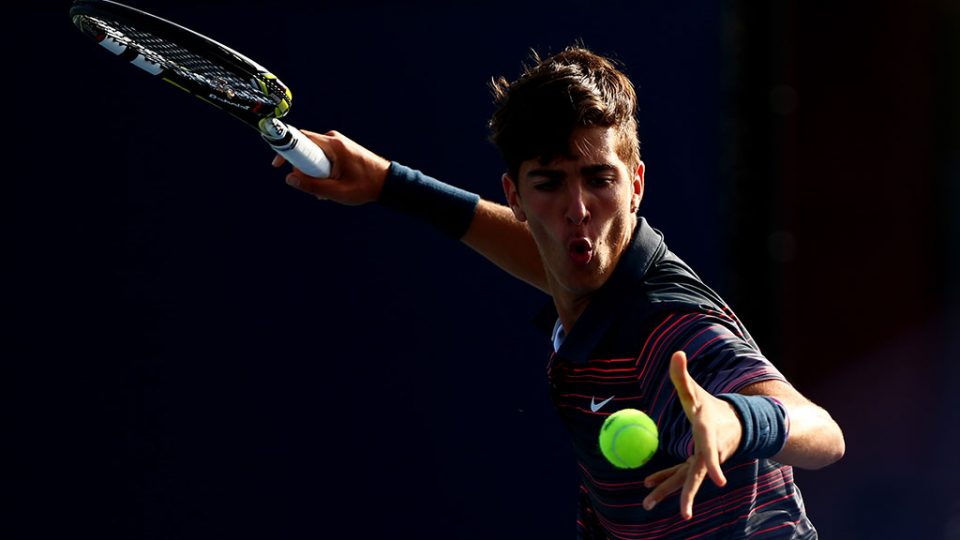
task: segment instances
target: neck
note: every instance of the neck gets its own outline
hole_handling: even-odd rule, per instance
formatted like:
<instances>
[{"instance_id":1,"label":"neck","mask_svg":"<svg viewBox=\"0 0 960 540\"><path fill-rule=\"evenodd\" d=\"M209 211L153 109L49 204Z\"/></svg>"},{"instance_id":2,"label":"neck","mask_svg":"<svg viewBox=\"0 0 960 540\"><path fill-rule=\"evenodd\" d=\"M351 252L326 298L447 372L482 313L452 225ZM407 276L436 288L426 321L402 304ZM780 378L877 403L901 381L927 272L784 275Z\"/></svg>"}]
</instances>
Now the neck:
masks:
<instances>
[{"instance_id":1,"label":"neck","mask_svg":"<svg viewBox=\"0 0 960 540\"><path fill-rule=\"evenodd\" d=\"M564 294L560 292L554 292L553 296L554 302L557 312L565 333L569 334L573 326L589 304L592 295L574 298L568 294Z\"/></svg>"}]
</instances>

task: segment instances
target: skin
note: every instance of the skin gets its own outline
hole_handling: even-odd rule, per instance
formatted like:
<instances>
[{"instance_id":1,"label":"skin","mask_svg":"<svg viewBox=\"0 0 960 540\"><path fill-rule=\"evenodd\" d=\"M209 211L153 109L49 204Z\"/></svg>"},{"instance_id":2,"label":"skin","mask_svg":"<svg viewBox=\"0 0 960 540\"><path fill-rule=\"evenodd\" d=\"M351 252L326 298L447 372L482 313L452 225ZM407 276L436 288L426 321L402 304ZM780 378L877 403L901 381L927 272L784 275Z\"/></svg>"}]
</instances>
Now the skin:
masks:
<instances>
[{"instance_id":1,"label":"skin","mask_svg":"<svg viewBox=\"0 0 960 540\"><path fill-rule=\"evenodd\" d=\"M463 241L509 273L552 295L565 331L569 332L593 295L610 276L630 240L637 219L636 212L643 196L644 164L629 168L614 152L612 128L590 127L573 131L569 153L544 164L534 159L521 164L517 180L504 175L502 182L509 207L482 200ZM720 466L736 452L742 436L742 425L732 405L711 395L689 375L686 355L681 350L671 355L670 377L693 432L694 454L684 462L646 477L645 484L651 491L643 502L647 510L680 490L680 514L690 520L695 496L706 477L722 488L727 482ZM322 199L354 206L378 200L391 163L337 132L322 134L303 131L331 158L332 170L330 179L314 179L295 169L285 177L288 185ZM822 468L840 459L845 451L844 435L828 413L782 381L764 381L741 389L741 394L774 396L787 408L791 432L783 450L772 458L781 463L808 469ZM571 243L585 243L590 243L589 258L571 249ZM281 167L285 160L277 155L272 166Z\"/></svg>"},{"instance_id":2,"label":"skin","mask_svg":"<svg viewBox=\"0 0 960 540\"><path fill-rule=\"evenodd\" d=\"M632 171L615 152L615 130L603 127L586 127L573 130L569 155L560 156L545 164L536 159L523 161L519 169L519 182L504 174L502 181L506 199L517 220L528 225L544 267L547 287L556 305L561 322L568 333L594 294L606 282L629 243L637 221L636 211L642 198L644 166L642 162ZM571 251L577 243L590 246L586 257L577 258Z\"/></svg>"}]
</instances>

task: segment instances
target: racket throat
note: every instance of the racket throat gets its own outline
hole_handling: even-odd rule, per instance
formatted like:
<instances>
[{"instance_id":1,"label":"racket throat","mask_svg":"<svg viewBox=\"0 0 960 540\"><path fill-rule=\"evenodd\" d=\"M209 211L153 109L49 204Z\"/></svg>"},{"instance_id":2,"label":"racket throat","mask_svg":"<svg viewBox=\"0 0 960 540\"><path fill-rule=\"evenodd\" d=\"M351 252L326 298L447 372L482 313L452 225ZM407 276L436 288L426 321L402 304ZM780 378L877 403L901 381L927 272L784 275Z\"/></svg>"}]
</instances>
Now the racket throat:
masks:
<instances>
[{"instance_id":1,"label":"racket throat","mask_svg":"<svg viewBox=\"0 0 960 540\"><path fill-rule=\"evenodd\" d=\"M284 123L274 118L265 118L260 121L260 130L263 138L274 147L283 147L289 144L293 139L292 133Z\"/></svg>"}]
</instances>

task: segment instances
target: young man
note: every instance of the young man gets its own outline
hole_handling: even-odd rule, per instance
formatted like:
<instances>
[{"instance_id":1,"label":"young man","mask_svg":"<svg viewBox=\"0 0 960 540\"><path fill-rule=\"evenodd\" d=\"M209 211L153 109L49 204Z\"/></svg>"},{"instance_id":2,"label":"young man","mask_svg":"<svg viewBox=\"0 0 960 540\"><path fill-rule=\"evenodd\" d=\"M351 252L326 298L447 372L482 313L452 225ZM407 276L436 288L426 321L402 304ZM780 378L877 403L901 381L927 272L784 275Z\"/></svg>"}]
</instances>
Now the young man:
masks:
<instances>
[{"instance_id":1,"label":"young man","mask_svg":"<svg viewBox=\"0 0 960 540\"><path fill-rule=\"evenodd\" d=\"M507 162L502 182L508 206L491 203L382 158L335 132L309 135L332 158L332 179L312 179L295 170L286 179L291 185L319 197L351 205L374 201L417 215L471 246L503 269L552 295L555 308L554 349L547 369L554 405L571 435L581 472L578 530L580 538L816 538L792 476L792 466L817 469L838 460L844 452L843 434L828 413L799 394L761 353L733 312L664 244L662 235L636 215L644 189L644 163L640 161L634 86L608 60L582 48L571 48L535 64L513 83L501 78L493 83L498 108L490 123L493 139ZM623 407L644 410L658 423L661 447L651 461L637 470L616 469L600 455L596 442L604 418Z\"/></svg>"}]
</instances>

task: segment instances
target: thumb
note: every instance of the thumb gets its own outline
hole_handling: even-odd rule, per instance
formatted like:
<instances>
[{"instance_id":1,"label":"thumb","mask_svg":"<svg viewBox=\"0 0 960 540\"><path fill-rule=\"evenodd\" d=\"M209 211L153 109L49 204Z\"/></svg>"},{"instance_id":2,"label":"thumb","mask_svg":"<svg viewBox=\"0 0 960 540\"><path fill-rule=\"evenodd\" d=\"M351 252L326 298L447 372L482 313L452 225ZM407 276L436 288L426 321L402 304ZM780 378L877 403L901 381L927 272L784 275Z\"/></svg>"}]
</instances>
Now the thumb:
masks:
<instances>
[{"instance_id":1,"label":"thumb","mask_svg":"<svg viewBox=\"0 0 960 540\"><path fill-rule=\"evenodd\" d=\"M686 407L693 403L695 398L695 383L689 373L687 367L688 364L686 355L684 351L678 351L672 354L669 371L670 379L675 387L682 404Z\"/></svg>"}]
</instances>

